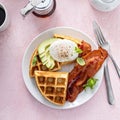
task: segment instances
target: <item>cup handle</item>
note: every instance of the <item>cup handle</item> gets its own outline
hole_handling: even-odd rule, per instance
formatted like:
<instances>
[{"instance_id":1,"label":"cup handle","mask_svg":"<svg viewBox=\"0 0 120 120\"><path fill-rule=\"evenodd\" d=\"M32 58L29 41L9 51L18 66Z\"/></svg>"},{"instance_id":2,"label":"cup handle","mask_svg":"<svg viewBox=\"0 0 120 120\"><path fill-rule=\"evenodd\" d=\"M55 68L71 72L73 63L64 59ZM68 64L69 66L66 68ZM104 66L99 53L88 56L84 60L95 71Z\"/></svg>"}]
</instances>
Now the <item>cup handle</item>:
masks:
<instances>
[{"instance_id":1,"label":"cup handle","mask_svg":"<svg viewBox=\"0 0 120 120\"><path fill-rule=\"evenodd\" d=\"M26 16L26 14L28 14L31 10L32 12L32 10L34 7L31 3L30 1L23 9L21 9L20 13L22 14L20 15Z\"/></svg>"}]
</instances>

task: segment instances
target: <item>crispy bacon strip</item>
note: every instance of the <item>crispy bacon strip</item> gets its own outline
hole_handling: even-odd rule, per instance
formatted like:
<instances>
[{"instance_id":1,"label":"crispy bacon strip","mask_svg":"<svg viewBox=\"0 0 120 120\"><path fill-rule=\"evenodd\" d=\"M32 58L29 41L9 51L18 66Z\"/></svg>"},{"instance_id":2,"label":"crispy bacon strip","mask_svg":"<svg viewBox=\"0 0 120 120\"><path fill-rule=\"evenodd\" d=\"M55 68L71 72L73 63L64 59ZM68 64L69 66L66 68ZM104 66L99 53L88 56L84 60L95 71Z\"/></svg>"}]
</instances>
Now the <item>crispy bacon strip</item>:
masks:
<instances>
[{"instance_id":1,"label":"crispy bacon strip","mask_svg":"<svg viewBox=\"0 0 120 120\"><path fill-rule=\"evenodd\" d=\"M78 46L83 52L78 56L80 57L85 55L89 53L90 51L91 53L91 45L83 40L82 39L81 43L78 44Z\"/></svg>"},{"instance_id":2,"label":"crispy bacon strip","mask_svg":"<svg viewBox=\"0 0 120 120\"><path fill-rule=\"evenodd\" d=\"M73 70L70 72L68 80L67 98L67 100L71 102L75 100L79 93L83 90L83 86L87 81L87 80L95 75L100 68L107 56L108 56L107 51L101 48L97 49L99 50L95 50L91 52L90 52L86 55L82 57L85 61L85 65L83 66L78 65L80 64L76 64Z\"/></svg>"}]
</instances>

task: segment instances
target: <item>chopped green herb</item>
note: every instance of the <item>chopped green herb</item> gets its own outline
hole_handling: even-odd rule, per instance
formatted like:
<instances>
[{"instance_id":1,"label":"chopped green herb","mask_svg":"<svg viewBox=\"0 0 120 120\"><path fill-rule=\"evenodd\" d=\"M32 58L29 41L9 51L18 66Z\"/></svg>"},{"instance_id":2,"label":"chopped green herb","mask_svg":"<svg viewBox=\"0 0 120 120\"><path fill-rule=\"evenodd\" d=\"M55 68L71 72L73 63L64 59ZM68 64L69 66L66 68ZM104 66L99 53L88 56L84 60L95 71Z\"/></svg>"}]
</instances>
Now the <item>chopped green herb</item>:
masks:
<instances>
[{"instance_id":1,"label":"chopped green herb","mask_svg":"<svg viewBox=\"0 0 120 120\"><path fill-rule=\"evenodd\" d=\"M83 58L79 58L78 56L77 61L77 63L82 66L86 65L85 64L85 60Z\"/></svg>"},{"instance_id":2,"label":"chopped green herb","mask_svg":"<svg viewBox=\"0 0 120 120\"><path fill-rule=\"evenodd\" d=\"M88 87L92 89L93 89L97 81L97 79L93 78L89 78L86 84L85 84L82 86L86 89Z\"/></svg>"},{"instance_id":3,"label":"chopped green herb","mask_svg":"<svg viewBox=\"0 0 120 120\"><path fill-rule=\"evenodd\" d=\"M75 48L75 52L81 54L83 52L80 48L76 47Z\"/></svg>"},{"instance_id":4,"label":"chopped green herb","mask_svg":"<svg viewBox=\"0 0 120 120\"><path fill-rule=\"evenodd\" d=\"M37 62L37 56L34 56L33 60L32 61L32 65L35 66Z\"/></svg>"}]
</instances>

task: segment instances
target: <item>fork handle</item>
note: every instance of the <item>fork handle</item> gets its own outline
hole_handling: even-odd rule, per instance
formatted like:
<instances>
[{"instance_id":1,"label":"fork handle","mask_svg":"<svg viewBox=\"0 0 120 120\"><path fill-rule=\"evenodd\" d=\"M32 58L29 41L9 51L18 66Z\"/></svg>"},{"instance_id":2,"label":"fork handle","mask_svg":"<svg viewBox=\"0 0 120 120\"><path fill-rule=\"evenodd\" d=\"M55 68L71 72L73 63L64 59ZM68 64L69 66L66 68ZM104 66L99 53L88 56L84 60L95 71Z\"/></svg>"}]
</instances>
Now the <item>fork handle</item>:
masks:
<instances>
[{"instance_id":1,"label":"fork handle","mask_svg":"<svg viewBox=\"0 0 120 120\"><path fill-rule=\"evenodd\" d=\"M114 65L116 70L119 77L120 79L120 69L116 63L114 59L110 53L109 55Z\"/></svg>"},{"instance_id":2,"label":"fork handle","mask_svg":"<svg viewBox=\"0 0 120 120\"><path fill-rule=\"evenodd\" d=\"M111 84L109 72L108 68L108 64L106 60L104 68L104 70L105 81L106 83L107 95L109 104L113 105L115 101L113 92Z\"/></svg>"}]
</instances>

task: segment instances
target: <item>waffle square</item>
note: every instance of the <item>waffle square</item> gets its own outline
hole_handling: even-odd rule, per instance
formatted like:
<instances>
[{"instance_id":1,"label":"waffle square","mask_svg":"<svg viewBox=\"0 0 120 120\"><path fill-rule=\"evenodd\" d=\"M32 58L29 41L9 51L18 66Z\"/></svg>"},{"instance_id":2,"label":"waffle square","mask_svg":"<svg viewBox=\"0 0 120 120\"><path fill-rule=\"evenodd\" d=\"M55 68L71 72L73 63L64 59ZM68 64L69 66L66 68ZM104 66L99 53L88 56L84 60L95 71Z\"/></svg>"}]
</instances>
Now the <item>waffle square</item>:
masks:
<instances>
[{"instance_id":1,"label":"waffle square","mask_svg":"<svg viewBox=\"0 0 120 120\"><path fill-rule=\"evenodd\" d=\"M60 63L55 61L55 65L53 69L49 69L44 65L42 63L39 57L37 48L36 48L33 53L30 61L29 69L29 73L30 77L35 77L34 73L36 70L43 71L57 71L61 69L61 67ZM37 60L35 64L33 64L33 59L36 57Z\"/></svg>"},{"instance_id":2,"label":"waffle square","mask_svg":"<svg viewBox=\"0 0 120 120\"><path fill-rule=\"evenodd\" d=\"M59 105L64 105L66 101L67 86L68 82L68 73L66 72L57 72L41 71L35 71L35 78L37 86L42 95L49 101L54 104Z\"/></svg>"}]
</instances>

